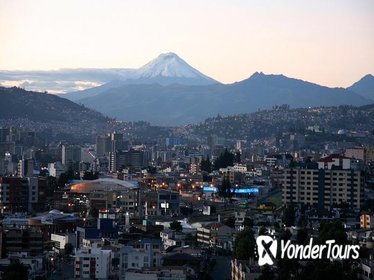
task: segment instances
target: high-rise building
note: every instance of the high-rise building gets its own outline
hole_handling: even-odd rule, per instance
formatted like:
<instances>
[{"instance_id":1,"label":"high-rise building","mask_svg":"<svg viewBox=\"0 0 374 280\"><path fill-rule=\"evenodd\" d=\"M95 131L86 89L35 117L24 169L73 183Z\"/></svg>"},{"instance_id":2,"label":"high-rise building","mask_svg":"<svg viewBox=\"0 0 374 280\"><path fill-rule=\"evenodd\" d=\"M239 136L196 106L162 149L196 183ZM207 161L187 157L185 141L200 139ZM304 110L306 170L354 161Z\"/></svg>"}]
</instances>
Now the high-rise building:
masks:
<instances>
[{"instance_id":1,"label":"high-rise building","mask_svg":"<svg viewBox=\"0 0 374 280\"><path fill-rule=\"evenodd\" d=\"M9 141L10 129L8 128L0 128L0 142L7 142Z\"/></svg>"},{"instance_id":2,"label":"high-rise building","mask_svg":"<svg viewBox=\"0 0 374 280\"><path fill-rule=\"evenodd\" d=\"M75 162L80 162L81 160L81 147L76 145L62 145L62 164L65 165Z\"/></svg>"},{"instance_id":3,"label":"high-rise building","mask_svg":"<svg viewBox=\"0 0 374 280\"><path fill-rule=\"evenodd\" d=\"M120 150L125 149L124 144L123 134L114 132L110 134L111 144L111 152L118 150Z\"/></svg>"},{"instance_id":4,"label":"high-rise building","mask_svg":"<svg viewBox=\"0 0 374 280\"><path fill-rule=\"evenodd\" d=\"M106 135L107 136L97 136L96 141L96 153L98 157L105 156L109 155L109 154L111 151L111 140L110 136Z\"/></svg>"},{"instance_id":5,"label":"high-rise building","mask_svg":"<svg viewBox=\"0 0 374 280\"><path fill-rule=\"evenodd\" d=\"M144 166L144 153L141 151L131 150L127 151L123 151L117 150L117 151L110 153L110 171L112 172L116 172L120 170L122 168L130 167L135 168L140 168Z\"/></svg>"},{"instance_id":6,"label":"high-rise building","mask_svg":"<svg viewBox=\"0 0 374 280\"><path fill-rule=\"evenodd\" d=\"M32 177L25 178L13 177L0 177L0 208L2 212L26 212L34 210L37 211L43 211L45 205L47 184L45 179L38 178Z\"/></svg>"},{"instance_id":7,"label":"high-rise building","mask_svg":"<svg viewBox=\"0 0 374 280\"><path fill-rule=\"evenodd\" d=\"M116 151L117 150L122 150L126 148L124 142L123 134L113 132L115 133L110 133L104 136L98 136L96 139L96 153L98 157L108 156L111 153Z\"/></svg>"},{"instance_id":8,"label":"high-rise building","mask_svg":"<svg viewBox=\"0 0 374 280\"><path fill-rule=\"evenodd\" d=\"M48 165L48 169L49 175L54 177L59 178L61 174L65 172L64 168L61 162L55 162L53 163L49 163Z\"/></svg>"},{"instance_id":9,"label":"high-rise building","mask_svg":"<svg viewBox=\"0 0 374 280\"><path fill-rule=\"evenodd\" d=\"M283 192L282 196L283 204L291 203L316 206L321 209L331 207L337 205L348 204L351 208L358 209L362 206L364 190L364 177L361 170L352 169L350 163L350 159L344 157L332 155L321 159L316 163L303 164L290 168L283 169Z\"/></svg>"},{"instance_id":10,"label":"high-rise building","mask_svg":"<svg viewBox=\"0 0 374 280\"><path fill-rule=\"evenodd\" d=\"M31 177L33 176L34 166L34 160L32 159L23 159L18 162L18 166L17 171L19 177Z\"/></svg>"}]
</instances>

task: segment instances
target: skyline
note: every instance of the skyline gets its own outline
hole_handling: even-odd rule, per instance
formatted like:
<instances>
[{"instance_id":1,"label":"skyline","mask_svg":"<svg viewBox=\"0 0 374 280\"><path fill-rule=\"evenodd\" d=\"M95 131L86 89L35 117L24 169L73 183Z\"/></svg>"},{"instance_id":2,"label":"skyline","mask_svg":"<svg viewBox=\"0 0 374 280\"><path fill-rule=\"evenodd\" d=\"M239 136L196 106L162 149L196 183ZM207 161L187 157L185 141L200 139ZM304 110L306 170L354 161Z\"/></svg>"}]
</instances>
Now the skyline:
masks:
<instances>
[{"instance_id":1,"label":"skyline","mask_svg":"<svg viewBox=\"0 0 374 280\"><path fill-rule=\"evenodd\" d=\"M367 74L374 74L374 57L372 53L374 46L374 19L370 16L374 10L374 2L369 0L357 1L317 1L300 3L289 0L280 2L266 1L236 1L232 2L218 1L194 1L178 3L171 1L139 1L135 3L115 0L103 2L97 1L11 1L5 0L0 3L0 34L3 39L0 48L0 70L49 70L69 68L139 68L162 53L175 52L199 71L223 83L231 83L245 79L255 72L260 71L270 74L281 74L331 87L348 87Z\"/></svg>"}]
</instances>

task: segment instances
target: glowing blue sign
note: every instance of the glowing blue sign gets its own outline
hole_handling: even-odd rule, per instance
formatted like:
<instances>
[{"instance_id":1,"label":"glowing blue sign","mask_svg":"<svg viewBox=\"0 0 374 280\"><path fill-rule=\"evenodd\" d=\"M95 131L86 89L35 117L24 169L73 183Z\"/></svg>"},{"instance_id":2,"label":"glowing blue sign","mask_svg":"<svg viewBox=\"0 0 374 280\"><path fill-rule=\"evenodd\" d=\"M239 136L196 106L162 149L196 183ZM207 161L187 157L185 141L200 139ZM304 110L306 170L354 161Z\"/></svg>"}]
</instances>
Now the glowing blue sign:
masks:
<instances>
[{"instance_id":1,"label":"glowing blue sign","mask_svg":"<svg viewBox=\"0 0 374 280\"><path fill-rule=\"evenodd\" d=\"M217 192L218 191L216 187L210 186L203 186L203 192Z\"/></svg>"},{"instance_id":2,"label":"glowing blue sign","mask_svg":"<svg viewBox=\"0 0 374 280\"><path fill-rule=\"evenodd\" d=\"M260 192L258 188L241 188L239 189L231 189L231 193L232 192L236 194L256 193ZM211 186L203 186L203 192L214 192L214 193L218 192L218 191L217 187Z\"/></svg>"}]
</instances>

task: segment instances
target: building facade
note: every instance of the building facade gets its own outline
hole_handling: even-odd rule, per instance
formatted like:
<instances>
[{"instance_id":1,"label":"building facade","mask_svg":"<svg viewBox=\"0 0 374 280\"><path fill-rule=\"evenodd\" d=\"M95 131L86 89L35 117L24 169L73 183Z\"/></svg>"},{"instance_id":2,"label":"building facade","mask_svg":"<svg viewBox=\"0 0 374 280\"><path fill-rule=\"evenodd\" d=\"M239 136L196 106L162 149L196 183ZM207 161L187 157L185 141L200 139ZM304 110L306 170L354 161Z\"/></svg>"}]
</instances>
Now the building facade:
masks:
<instances>
[{"instance_id":1,"label":"building facade","mask_svg":"<svg viewBox=\"0 0 374 280\"><path fill-rule=\"evenodd\" d=\"M344 204L348 204L350 208L356 209L360 209L363 202L364 186L364 178L363 173L359 170L351 169L348 161L343 160L343 162L338 160L325 158L323 161L319 161L318 165L314 164L307 164L303 166L298 166L291 168L284 169L283 173L282 190L282 198L283 204L287 204L291 203L315 206L322 208L327 208Z\"/></svg>"},{"instance_id":2,"label":"building facade","mask_svg":"<svg viewBox=\"0 0 374 280\"><path fill-rule=\"evenodd\" d=\"M112 250L104 250L98 247L87 247L76 251L75 256L75 261L74 272L75 278L84 279L108 279L111 275Z\"/></svg>"}]
</instances>

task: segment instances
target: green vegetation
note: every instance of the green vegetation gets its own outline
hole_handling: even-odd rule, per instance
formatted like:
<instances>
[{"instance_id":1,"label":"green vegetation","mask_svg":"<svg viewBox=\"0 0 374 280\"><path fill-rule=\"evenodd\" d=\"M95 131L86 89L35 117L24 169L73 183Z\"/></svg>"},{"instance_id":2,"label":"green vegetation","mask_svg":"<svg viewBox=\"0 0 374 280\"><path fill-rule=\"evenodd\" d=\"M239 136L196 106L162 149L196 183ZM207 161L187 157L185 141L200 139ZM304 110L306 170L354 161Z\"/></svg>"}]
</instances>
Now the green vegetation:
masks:
<instances>
[{"instance_id":1,"label":"green vegetation","mask_svg":"<svg viewBox=\"0 0 374 280\"><path fill-rule=\"evenodd\" d=\"M221 185L218 186L218 192L219 196L226 198L231 198L232 196L231 188L231 184L228 178L225 177L222 182Z\"/></svg>"},{"instance_id":2,"label":"green vegetation","mask_svg":"<svg viewBox=\"0 0 374 280\"><path fill-rule=\"evenodd\" d=\"M205 161L204 157L201 161L201 170L209 173L212 171L212 165L208 156L207 156Z\"/></svg>"},{"instance_id":3,"label":"green vegetation","mask_svg":"<svg viewBox=\"0 0 374 280\"><path fill-rule=\"evenodd\" d=\"M14 279L21 280L27 280L28 278L28 272L26 266L24 266L18 259L14 261L9 265L7 266L4 272L3 277L2 279L7 280L16 280Z\"/></svg>"},{"instance_id":4,"label":"green vegetation","mask_svg":"<svg viewBox=\"0 0 374 280\"><path fill-rule=\"evenodd\" d=\"M214 162L214 170L218 170L221 168L225 168L229 166L233 166L235 157L235 155L230 152L226 149L225 150Z\"/></svg>"},{"instance_id":5,"label":"green vegetation","mask_svg":"<svg viewBox=\"0 0 374 280\"><path fill-rule=\"evenodd\" d=\"M236 259L243 260L249 260L249 259L254 257L255 247L255 239L252 230L248 227L238 233L235 239L234 248L234 255Z\"/></svg>"},{"instance_id":6,"label":"green vegetation","mask_svg":"<svg viewBox=\"0 0 374 280\"><path fill-rule=\"evenodd\" d=\"M170 223L170 229L173 230L178 231L182 231L183 229L183 228L180 222L178 221L174 221Z\"/></svg>"},{"instance_id":7,"label":"green vegetation","mask_svg":"<svg viewBox=\"0 0 374 280\"><path fill-rule=\"evenodd\" d=\"M291 203L289 206L288 204L284 210L283 215L283 219L282 219L284 224L288 227L293 226L295 222L295 210L293 205Z\"/></svg>"},{"instance_id":8,"label":"green vegetation","mask_svg":"<svg viewBox=\"0 0 374 280\"><path fill-rule=\"evenodd\" d=\"M66 255L70 255L73 251L74 248L72 244L70 243L66 243L64 247L65 256Z\"/></svg>"}]
</instances>

